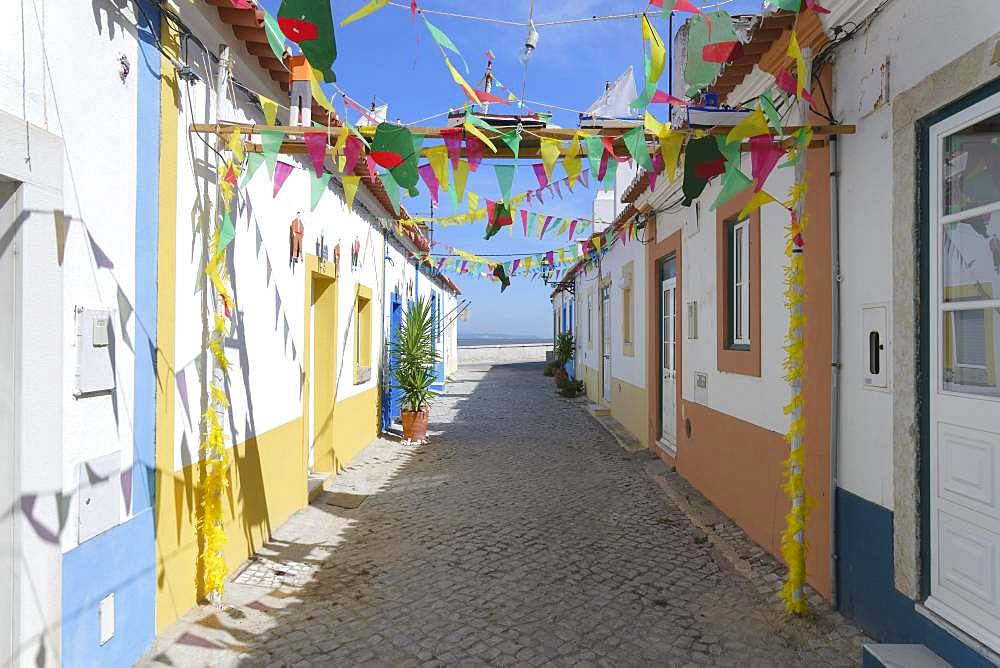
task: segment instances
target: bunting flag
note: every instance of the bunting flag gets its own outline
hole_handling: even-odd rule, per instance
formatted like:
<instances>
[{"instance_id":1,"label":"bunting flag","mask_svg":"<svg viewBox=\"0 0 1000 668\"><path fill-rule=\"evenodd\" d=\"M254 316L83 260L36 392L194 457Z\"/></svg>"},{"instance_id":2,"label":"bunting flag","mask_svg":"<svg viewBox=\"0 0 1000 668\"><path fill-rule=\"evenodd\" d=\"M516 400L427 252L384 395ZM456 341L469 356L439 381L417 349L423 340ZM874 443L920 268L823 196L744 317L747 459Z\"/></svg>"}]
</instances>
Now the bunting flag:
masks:
<instances>
[{"instance_id":1,"label":"bunting flag","mask_svg":"<svg viewBox=\"0 0 1000 668\"><path fill-rule=\"evenodd\" d=\"M313 175L311 182L311 196L310 211L314 211L319 202L326 190L332 175L329 173L323 173L319 175Z\"/></svg>"},{"instance_id":2,"label":"bunting flag","mask_svg":"<svg viewBox=\"0 0 1000 668\"><path fill-rule=\"evenodd\" d=\"M757 136L769 134L769 128L766 119L762 110L758 107L730 130L726 137L726 142L730 143Z\"/></svg>"},{"instance_id":3,"label":"bunting flag","mask_svg":"<svg viewBox=\"0 0 1000 668\"><path fill-rule=\"evenodd\" d=\"M455 192L459 201L463 198L469 174L471 170L469 164L466 160L460 160L454 171Z\"/></svg>"},{"instance_id":4,"label":"bunting flag","mask_svg":"<svg viewBox=\"0 0 1000 668\"><path fill-rule=\"evenodd\" d=\"M798 43L797 36L794 30L791 33L786 52L787 55L794 60L796 67L796 98L799 100L803 99L804 84L806 77L806 65Z\"/></svg>"},{"instance_id":5,"label":"bunting flag","mask_svg":"<svg viewBox=\"0 0 1000 668\"><path fill-rule=\"evenodd\" d=\"M662 40L644 13L642 16L642 34L643 40L647 41L649 45L650 61L650 68L647 81L650 84L654 84L659 80L664 68L666 50Z\"/></svg>"},{"instance_id":6,"label":"bunting flag","mask_svg":"<svg viewBox=\"0 0 1000 668\"><path fill-rule=\"evenodd\" d=\"M360 176L352 175L346 175L341 178L346 204L349 211L353 211L353 204L358 191L361 178Z\"/></svg>"},{"instance_id":7,"label":"bunting flag","mask_svg":"<svg viewBox=\"0 0 1000 668\"><path fill-rule=\"evenodd\" d=\"M466 109L464 124L463 126L466 131L479 139L489 146L492 152L496 153L496 147L488 137L479 130L479 128L487 130L494 131L494 128L485 121L472 114L470 110Z\"/></svg>"},{"instance_id":8,"label":"bunting flag","mask_svg":"<svg viewBox=\"0 0 1000 668\"><path fill-rule=\"evenodd\" d=\"M446 55L443 55L444 60L455 83L459 85L459 86L472 103L477 104L481 104L482 103L475 90L462 76L454 67Z\"/></svg>"},{"instance_id":9,"label":"bunting flag","mask_svg":"<svg viewBox=\"0 0 1000 668\"><path fill-rule=\"evenodd\" d=\"M494 267L492 274L494 276L501 282L501 294L510 286L510 280L505 271L503 264L498 263Z\"/></svg>"},{"instance_id":10,"label":"bunting flag","mask_svg":"<svg viewBox=\"0 0 1000 668\"><path fill-rule=\"evenodd\" d=\"M669 17L670 13L674 11L693 13L702 15L711 27L711 20L709 16L703 13L701 9L692 4L690 0L650 0L650 4L662 8L662 14L665 19Z\"/></svg>"},{"instance_id":11,"label":"bunting flag","mask_svg":"<svg viewBox=\"0 0 1000 668\"><path fill-rule=\"evenodd\" d=\"M332 104L320 85L320 79L323 73L312 67L311 72L310 85L312 97L322 108L328 112L330 118L336 118L337 114Z\"/></svg>"},{"instance_id":12,"label":"bunting flag","mask_svg":"<svg viewBox=\"0 0 1000 668\"><path fill-rule=\"evenodd\" d=\"M799 87L797 80L789 73L787 69L781 69L775 78L775 82L778 88L789 95L797 97L801 94L801 98L812 103L812 98L810 92L804 89Z\"/></svg>"},{"instance_id":13,"label":"bunting flag","mask_svg":"<svg viewBox=\"0 0 1000 668\"><path fill-rule=\"evenodd\" d=\"M242 176L242 181L245 186L249 182L254 174L264 162L264 156L260 153L250 153L247 157L247 166Z\"/></svg>"},{"instance_id":14,"label":"bunting flag","mask_svg":"<svg viewBox=\"0 0 1000 668\"><path fill-rule=\"evenodd\" d=\"M551 181L555 164L559 157L561 152L561 142L557 139L542 137L540 140L540 153L546 177L546 182Z\"/></svg>"},{"instance_id":15,"label":"bunting flag","mask_svg":"<svg viewBox=\"0 0 1000 668\"><path fill-rule=\"evenodd\" d=\"M773 102L770 91L764 91L759 98L760 106L770 125L775 131L777 135L783 134L781 119L780 115L776 109Z\"/></svg>"},{"instance_id":16,"label":"bunting flag","mask_svg":"<svg viewBox=\"0 0 1000 668\"><path fill-rule=\"evenodd\" d=\"M390 200L395 214L399 215L400 211L400 207L399 203L400 197L399 191L400 187L393 177L390 171L377 174Z\"/></svg>"},{"instance_id":17,"label":"bunting flag","mask_svg":"<svg viewBox=\"0 0 1000 668\"><path fill-rule=\"evenodd\" d=\"M648 171L652 171L652 164L650 158L649 150L645 138L645 130L641 127L636 127L625 132L623 136L624 142L629 153L639 166Z\"/></svg>"},{"instance_id":18,"label":"bunting flag","mask_svg":"<svg viewBox=\"0 0 1000 668\"><path fill-rule=\"evenodd\" d=\"M369 0L369 1L339 23L342 27L348 24L366 17L385 6L389 0ZM328 6L328 2L324 1L317 4L323 4Z\"/></svg>"},{"instance_id":19,"label":"bunting flag","mask_svg":"<svg viewBox=\"0 0 1000 668\"><path fill-rule=\"evenodd\" d=\"M425 25L439 48L450 50L462 60L465 72L469 74L469 68L463 56L449 37L430 22L426 17L426 15L422 14Z\"/></svg>"},{"instance_id":20,"label":"bunting flag","mask_svg":"<svg viewBox=\"0 0 1000 668\"><path fill-rule=\"evenodd\" d=\"M284 54L286 39L275 17L261 7L257 9L263 13L264 32L269 46L278 62L283 64Z\"/></svg>"},{"instance_id":21,"label":"bunting flag","mask_svg":"<svg viewBox=\"0 0 1000 668\"><path fill-rule=\"evenodd\" d=\"M284 183L292 171L293 166L282 161L276 162L273 184L273 191L272 196L276 197Z\"/></svg>"},{"instance_id":22,"label":"bunting flag","mask_svg":"<svg viewBox=\"0 0 1000 668\"><path fill-rule=\"evenodd\" d=\"M586 146L590 174L597 176L600 172L603 153L604 153L604 145L599 136L593 135L585 135L584 138Z\"/></svg>"},{"instance_id":23,"label":"bunting flag","mask_svg":"<svg viewBox=\"0 0 1000 668\"><path fill-rule=\"evenodd\" d=\"M714 202L710 205L710 210L714 211L720 206L725 203L744 190L753 183L752 179L743 174L737 167L731 163L727 163L722 181L722 187Z\"/></svg>"},{"instance_id":24,"label":"bunting flag","mask_svg":"<svg viewBox=\"0 0 1000 668\"><path fill-rule=\"evenodd\" d=\"M684 178L682 186L684 196L683 205L688 206L699 197L707 184L708 180L723 173L725 166L725 160L718 148L716 139L712 135L693 139L688 142L684 167Z\"/></svg>"},{"instance_id":25,"label":"bunting flag","mask_svg":"<svg viewBox=\"0 0 1000 668\"><path fill-rule=\"evenodd\" d=\"M422 164L418 169L420 176L426 185L433 205L437 207L439 195L439 181L431 164Z\"/></svg>"},{"instance_id":26,"label":"bunting flag","mask_svg":"<svg viewBox=\"0 0 1000 668\"><path fill-rule=\"evenodd\" d=\"M481 140L474 136L466 136L466 154L470 171L475 172L478 168L482 161L485 150L485 146Z\"/></svg>"},{"instance_id":27,"label":"bunting flag","mask_svg":"<svg viewBox=\"0 0 1000 668\"><path fill-rule=\"evenodd\" d=\"M765 191L761 190L754 193L754 194L740 212L738 217L741 219L745 218L751 213L766 204L773 203L779 203L778 200Z\"/></svg>"},{"instance_id":28,"label":"bunting flag","mask_svg":"<svg viewBox=\"0 0 1000 668\"><path fill-rule=\"evenodd\" d=\"M542 163L534 163L532 166L534 172L540 188L545 188L549 183L547 171Z\"/></svg>"},{"instance_id":29,"label":"bunting flag","mask_svg":"<svg viewBox=\"0 0 1000 668\"><path fill-rule=\"evenodd\" d=\"M372 158L381 166L388 169L392 175L395 182L407 190L410 197L415 197L419 195L416 185L419 177L418 172L418 163L419 151L415 146L417 139L407 127L384 122L377 126L372 142Z\"/></svg>"},{"instance_id":30,"label":"bunting flag","mask_svg":"<svg viewBox=\"0 0 1000 668\"><path fill-rule=\"evenodd\" d=\"M269 177L274 178L275 165L280 148L284 138L284 134L281 130L261 129L260 131L262 152L268 168Z\"/></svg>"},{"instance_id":31,"label":"bunting flag","mask_svg":"<svg viewBox=\"0 0 1000 668\"><path fill-rule=\"evenodd\" d=\"M439 145L422 150L423 155L427 158L429 166L435 177L435 181L442 189L447 191L449 189L447 164L448 163L447 146Z\"/></svg>"},{"instance_id":32,"label":"bunting flag","mask_svg":"<svg viewBox=\"0 0 1000 668\"><path fill-rule=\"evenodd\" d=\"M515 129L513 129L500 136L500 139L511 149L516 165L519 154L519 148L521 140L521 134Z\"/></svg>"},{"instance_id":33,"label":"bunting flag","mask_svg":"<svg viewBox=\"0 0 1000 668\"><path fill-rule=\"evenodd\" d=\"M563 162L563 167L567 174L566 183L568 188L572 191L573 184L579 178L582 168L582 162L580 156L580 151L579 132L570 141Z\"/></svg>"},{"instance_id":34,"label":"bunting flag","mask_svg":"<svg viewBox=\"0 0 1000 668\"><path fill-rule=\"evenodd\" d=\"M649 102L656 104L668 104L680 106L687 106L692 103L688 100L678 98L661 90L657 89Z\"/></svg>"},{"instance_id":35,"label":"bunting flag","mask_svg":"<svg viewBox=\"0 0 1000 668\"><path fill-rule=\"evenodd\" d=\"M511 196L511 190L516 169L514 165L505 165L499 164L494 166L496 176L502 197L504 201L509 201Z\"/></svg>"},{"instance_id":36,"label":"bunting flag","mask_svg":"<svg viewBox=\"0 0 1000 668\"><path fill-rule=\"evenodd\" d=\"M298 45L311 67L322 73L324 81L329 83L337 80L331 68L337 56L337 51L330 3L325 1L319 2L312 0L282 0L277 15L277 22L283 34Z\"/></svg>"},{"instance_id":37,"label":"bunting flag","mask_svg":"<svg viewBox=\"0 0 1000 668\"><path fill-rule=\"evenodd\" d=\"M238 163L242 163L244 158L244 149L242 135L239 126L234 126L230 135L228 142L228 149L232 152L234 160Z\"/></svg>"},{"instance_id":38,"label":"bunting flag","mask_svg":"<svg viewBox=\"0 0 1000 668\"><path fill-rule=\"evenodd\" d=\"M810 8L813 12L821 14L829 14L830 10L820 5L819 4L818 0L805 0L806 5Z\"/></svg>"},{"instance_id":39,"label":"bunting flag","mask_svg":"<svg viewBox=\"0 0 1000 668\"><path fill-rule=\"evenodd\" d=\"M346 144L344 150L346 161L343 169L344 173L353 173L359 157L363 148L363 144L361 140L353 134L347 137Z\"/></svg>"},{"instance_id":40,"label":"bunting flag","mask_svg":"<svg viewBox=\"0 0 1000 668\"><path fill-rule=\"evenodd\" d=\"M326 156L327 136L325 132L308 131L304 133L304 142L314 169L316 176L323 174L324 166Z\"/></svg>"},{"instance_id":41,"label":"bunting flag","mask_svg":"<svg viewBox=\"0 0 1000 668\"><path fill-rule=\"evenodd\" d=\"M750 142L752 171L755 192L761 190L768 176L773 170L779 160L784 154L784 150L768 134L751 138Z\"/></svg>"},{"instance_id":42,"label":"bunting flag","mask_svg":"<svg viewBox=\"0 0 1000 668\"><path fill-rule=\"evenodd\" d=\"M259 101L264 115L265 121L267 125L275 125L278 105L275 101L262 95L258 95Z\"/></svg>"},{"instance_id":43,"label":"bunting flag","mask_svg":"<svg viewBox=\"0 0 1000 668\"><path fill-rule=\"evenodd\" d=\"M456 169L462 154L461 147L461 142L463 134L463 128L445 128L439 131L446 147L447 153L452 164L452 168Z\"/></svg>"},{"instance_id":44,"label":"bunting flag","mask_svg":"<svg viewBox=\"0 0 1000 668\"><path fill-rule=\"evenodd\" d=\"M528 211L523 209L520 212L521 219L524 236L527 237L528 233Z\"/></svg>"},{"instance_id":45,"label":"bunting flag","mask_svg":"<svg viewBox=\"0 0 1000 668\"><path fill-rule=\"evenodd\" d=\"M235 228L228 211L224 211L222 217L218 234L218 238L216 246L216 254L224 251L235 238Z\"/></svg>"},{"instance_id":46,"label":"bunting flag","mask_svg":"<svg viewBox=\"0 0 1000 668\"><path fill-rule=\"evenodd\" d=\"M573 219L570 224L567 236L567 239L570 240L572 239L576 231L578 223L578 219Z\"/></svg>"},{"instance_id":47,"label":"bunting flag","mask_svg":"<svg viewBox=\"0 0 1000 668\"><path fill-rule=\"evenodd\" d=\"M676 178L677 168L684 138L684 133L674 131L667 125L664 130L664 133L659 135L659 143L660 153L663 160L664 170L667 174L671 184Z\"/></svg>"}]
</instances>

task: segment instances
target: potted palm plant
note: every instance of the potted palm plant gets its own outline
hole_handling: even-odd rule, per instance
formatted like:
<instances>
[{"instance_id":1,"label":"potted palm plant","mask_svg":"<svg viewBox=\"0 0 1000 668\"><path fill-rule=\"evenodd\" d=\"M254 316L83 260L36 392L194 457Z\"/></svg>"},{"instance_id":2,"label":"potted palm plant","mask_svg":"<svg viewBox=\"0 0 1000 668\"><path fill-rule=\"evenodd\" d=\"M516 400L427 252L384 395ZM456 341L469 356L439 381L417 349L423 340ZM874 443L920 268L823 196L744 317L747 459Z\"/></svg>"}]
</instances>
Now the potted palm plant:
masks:
<instances>
[{"instance_id":1,"label":"potted palm plant","mask_svg":"<svg viewBox=\"0 0 1000 668\"><path fill-rule=\"evenodd\" d=\"M404 439L411 441L423 441L426 436L428 421L428 410L435 393L431 388L435 380L434 366L439 359L434 343L434 330L433 313L429 300L422 298L412 302L403 317L396 340L392 344L392 352L395 359L394 373L396 382L394 387L402 391L401 416Z\"/></svg>"},{"instance_id":2,"label":"potted palm plant","mask_svg":"<svg viewBox=\"0 0 1000 668\"><path fill-rule=\"evenodd\" d=\"M575 348L573 335L569 332L560 332L556 338L554 354L557 366L554 374L556 385L561 389L562 385L570 379L565 369L565 365L574 357L574 348Z\"/></svg>"}]
</instances>

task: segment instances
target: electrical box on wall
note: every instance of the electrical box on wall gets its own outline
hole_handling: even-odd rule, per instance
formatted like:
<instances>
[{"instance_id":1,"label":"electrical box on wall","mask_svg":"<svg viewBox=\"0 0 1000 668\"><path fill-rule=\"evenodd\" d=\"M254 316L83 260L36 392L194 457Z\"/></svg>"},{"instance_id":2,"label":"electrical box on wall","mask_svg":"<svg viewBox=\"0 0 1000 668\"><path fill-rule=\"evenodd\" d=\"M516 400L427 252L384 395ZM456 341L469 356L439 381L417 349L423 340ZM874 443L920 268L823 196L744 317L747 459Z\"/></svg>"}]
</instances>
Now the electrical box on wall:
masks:
<instances>
[{"instance_id":1,"label":"electrical box on wall","mask_svg":"<svg viewBox=\"0 0 1000 668\"><path fill-rule=\"evenodd\" d=\"M79 542L82 543L114 527L119 523L120 513L119 499L121 495L121 451L115 452L83 462L78 465L78 518Z\"/></svg>"},{"instance_id":2,"label":"electrical box on wall","mask_svg":"<svg viewBox=\"0 0 1000 668\"><path fill-rule=\"evenodd\" d=\"M693 398L694 402L704 405L707 405L708 395L708 373L694 371L694 389Z\"/></svg>"},{"instance_id":3,"label":"electrical box on wall","mask_svg":"<svg viewBox=\"0 0 1000 668\"><path fill-rule=\"evenodd\" d=\"M867 305L862 307L862 314L863 382L864 388L879 389L887 389L887 383L887 316L887 305Z\"/></svg>"},{"instance_id":4,"label":"electrical box on wall","mask_svg":"<svg viewBox=\"0 0 1000 668\"><path fill-rule=\"evenodd\" d=\"M113 337L112 312L108 310L88 309L76 307L76 336L77 354L76 387L74 395L78 397L91 394L109 392L115 390L115 379L112 353Z\"/></svg>"}]
</instances>

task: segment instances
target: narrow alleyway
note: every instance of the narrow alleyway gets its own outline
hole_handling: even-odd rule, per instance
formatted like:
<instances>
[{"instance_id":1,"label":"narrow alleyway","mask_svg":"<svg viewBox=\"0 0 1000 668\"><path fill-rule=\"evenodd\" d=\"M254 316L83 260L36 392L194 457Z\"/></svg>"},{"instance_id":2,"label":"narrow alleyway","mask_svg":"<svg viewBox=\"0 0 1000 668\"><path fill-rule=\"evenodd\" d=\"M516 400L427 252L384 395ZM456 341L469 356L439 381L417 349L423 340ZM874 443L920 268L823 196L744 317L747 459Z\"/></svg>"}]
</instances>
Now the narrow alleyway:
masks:
<instances>
[{"instance_id":1,"label":"narrow alleyway","mask_svg":"<svg viewBox=\"0 0 1000 668\"><path fill-rule=\"evenodd\" d=\"M408 450L396 444L375 444L344 477L347 491L375 492L383 476L385 484L356 510L337 508L320 499L278 530L269 552L235 575L227 590L227 609L197 608L161 637L145 661L157 665L417 665L422 664L585 665L838 665L855 663L860 654L846 650L845 631L787 619L752 583L725 562L644 469L646 454L628 456L580 407L557 397L538 364L463 368L435 407L430 445Z\"/></svg>"}]
</instances>

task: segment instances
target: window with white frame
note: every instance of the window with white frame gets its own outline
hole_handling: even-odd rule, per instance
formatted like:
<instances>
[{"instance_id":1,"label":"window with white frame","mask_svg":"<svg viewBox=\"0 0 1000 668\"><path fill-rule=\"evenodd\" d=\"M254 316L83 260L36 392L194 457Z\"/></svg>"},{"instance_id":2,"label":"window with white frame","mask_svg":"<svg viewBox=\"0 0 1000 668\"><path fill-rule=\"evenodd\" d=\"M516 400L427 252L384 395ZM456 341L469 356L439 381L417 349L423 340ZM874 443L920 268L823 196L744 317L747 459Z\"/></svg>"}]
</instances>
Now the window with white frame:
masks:
<instances>
[{"instance_id":1,"label":"window with white frame","mask_svg":"<svg viewBox=\"0 0 1000 668\"><path fill-rule=\"evenodd\" d=\"M727 321L728 347L737 349L750 347L750 291L749 268L750 262L749 239L749 219L739 220L728 224L728 236L727 243L728 259L727 284L728 304Z\"/></svg>"}]
</instances>

